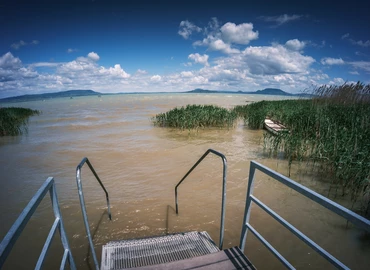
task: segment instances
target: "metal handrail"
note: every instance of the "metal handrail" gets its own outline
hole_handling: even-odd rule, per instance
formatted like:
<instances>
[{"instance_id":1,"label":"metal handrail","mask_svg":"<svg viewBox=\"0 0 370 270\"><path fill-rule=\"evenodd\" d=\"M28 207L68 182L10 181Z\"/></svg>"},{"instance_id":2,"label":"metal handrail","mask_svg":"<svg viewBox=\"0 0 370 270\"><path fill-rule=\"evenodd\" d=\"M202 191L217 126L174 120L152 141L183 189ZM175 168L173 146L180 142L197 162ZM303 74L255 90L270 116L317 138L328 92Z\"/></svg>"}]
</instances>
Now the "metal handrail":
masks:
<instances>
[{"instance_id":1,"label":"metal handrail","mask_svg":"<svg viewBox=\"0 0 370 270\"><path fill-rule=\"evenodd\" d=\"M175 198L176 210L176 214L178 214L178 194L177 189L178 187L186 178L200 163L209 153L212 153L218 156L222 159L223 165L223 178L222 195L221 212L220 233L219 248L222 249L224 236L224 226L225 214L226 192L226 182L227 166L227 162L226 158L223 154L212 149L208 149L202 156L185 175L179 182L176 186L175 189Z\"/></svg>"},{"instance_id":2,"label":"metal handrail","mask_svg":"<svg viewBox=\"0 0 370 270\"><path fill-rule=\"evenodd\" d=\"M12 248L28 222L49 190L55 219L44 245L36 265L35 269L41 269L43 265L45 258L51 244L52 239L58 228L60 233L62 244L64 248L64 253L60 267L60 269L65 269L66 261L68 260L71 269L76 269L76 268L66 234L61 213L60 210L55 185L54 179L50 176L44 183L31 200L14 223L0 244L0 269L2 268Z\"/></svg>"},{"instance_id":3,"label":"metal handrail","mask_svg":"<svg viewBox=\"0 0 370 270\"><path fill-rule=\"evenodd\" d=\"M285 185L293 189L301 194L351 222L360 228L370 232L370 221L342 206L319 194L285 176L274 171L254 161L251 161L250 167L248 187L246 199L246 205L239 248L244 251L248 229L281 261L287 268L294 269L294 268L279 252L274 249L268 241L264 238L253 228L249 222L250 218L252 201L269 214L276 220L318 253L335 266L340 269L350 269L328 252L288 222L253 195L255 173L256 169Z\"/></svg>"},{"instance_id":4,"label":"metal handrail","mask_svg":"<svg viewBox=\"0 0 370 270\"><path fill-rule=\"evenodd\" d=\"M86 209L83 192L82 186L81 175L81 170L82 166L86 163L92 172L102 188L105 193L106 197L109 218L111 221L111 215L109 197L108 193L101 181L99 177L87 157L84 157L76 169L76 179L78 190L80 202L81 207L85 226L91 251L96 269L98 270L99 268L99 264L96 255L91 235Z\"/></svg>"}]
</instances>

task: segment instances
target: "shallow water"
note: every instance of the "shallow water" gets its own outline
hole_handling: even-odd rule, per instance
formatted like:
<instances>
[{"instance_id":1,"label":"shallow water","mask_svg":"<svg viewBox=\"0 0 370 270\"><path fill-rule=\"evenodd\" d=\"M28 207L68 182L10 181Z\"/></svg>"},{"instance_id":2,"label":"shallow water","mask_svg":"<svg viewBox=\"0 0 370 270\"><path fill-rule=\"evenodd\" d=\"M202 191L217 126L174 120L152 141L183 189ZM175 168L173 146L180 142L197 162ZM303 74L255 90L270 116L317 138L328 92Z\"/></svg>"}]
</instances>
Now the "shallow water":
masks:
<instances>
[{"instance_id":1,"label":"shallow water","mask_svg":"<svg viewBox=\"0 0 370 270\"><path fill-rule=\"evenodd\" d=\"M78 269L88 269L94 266L86 259L88 248L76 187L75 168L84 156L88 157L108 190L112 208L112 221L108 220L104 193L86 166L81 170L86 204L97 254L100 260L101 246L110 240L125 239L194 230L207 230L217 244L219 239L222 169L222 163L218 157L208 156L179 188L179 217L174 214L174 188L177 183L207 149L212 148L226 155L228 162L228 176L224 248L239 245L240 231L243 216L250 160L255 160L284 174L288 173L286 161L267 158L263 151L263 130L248 130L241 122L233 129L215 129L192 132L153 127L149 118L160 112L164 112L174 107L189 104L214 104L229 108L251 101L266 99L280 99L285 97L217 94L160 94L67 98L10 105L42 110L42 115L30 117L27 136L0 138L0 237L2 238L23 209L48 176L54 177L66 229ZM370 263L370 238L351 225L347 228L345 221L321 207L269 178L258 173L256 180L255 195L306 234L353 269L366 269ZM331 267L327 262L257 207L252 207L251 224L285 256L295 267L305 269L326 269ZM16 244L3 269L33 269L53 221L50 199L47 195ZM246 254L259 269L283 269L282 265L251 234L247 235ZM294 164L290 177L326 196L329 187L327 183L315 180L318 176L304 165ZM45 265L46 269L58 267L63 251L57 234ZM338 201L348 207L349 201Z\"/></svg>"}]
</instances>

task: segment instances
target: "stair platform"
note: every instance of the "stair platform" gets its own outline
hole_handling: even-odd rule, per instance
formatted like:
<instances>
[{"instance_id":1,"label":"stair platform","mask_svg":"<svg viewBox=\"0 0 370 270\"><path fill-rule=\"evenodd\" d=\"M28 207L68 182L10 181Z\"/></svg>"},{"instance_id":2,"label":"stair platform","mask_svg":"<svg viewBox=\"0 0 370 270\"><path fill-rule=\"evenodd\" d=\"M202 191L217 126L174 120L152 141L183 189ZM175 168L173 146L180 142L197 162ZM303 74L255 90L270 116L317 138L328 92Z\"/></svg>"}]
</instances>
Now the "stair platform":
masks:
<instances>
[{"instance_id":1,"label":"stair platform","mask_svg":"<svg viewBox=\"0 0 370 270\"><path fill-rule=\"evenodd\" d=\"M113 270L134 268L141 269L255 269L238 247L221 251L206 232L188 232L156 237L117 241L113 241L103 246L102 253L101 270Z\"/></svg>"}]
</instances>

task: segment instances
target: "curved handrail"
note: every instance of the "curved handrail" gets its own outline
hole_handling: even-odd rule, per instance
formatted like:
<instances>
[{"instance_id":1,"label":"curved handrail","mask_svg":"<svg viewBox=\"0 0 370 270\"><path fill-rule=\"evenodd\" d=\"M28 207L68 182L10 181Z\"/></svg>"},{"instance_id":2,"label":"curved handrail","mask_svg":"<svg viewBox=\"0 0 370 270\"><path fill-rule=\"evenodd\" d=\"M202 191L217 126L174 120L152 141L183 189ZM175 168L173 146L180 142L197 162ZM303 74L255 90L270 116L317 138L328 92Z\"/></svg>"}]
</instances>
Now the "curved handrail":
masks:
<instances>
[{"instance_id":1,"label":"curved handrail","mask_svg":"<svg viewBox=\"0 0 370 270\"><path fill-rule=\"evenodd\" d=\"M98 270L99 266L98 262L94 248L90 230L89 225L86 209L83 192L82 188L81 175L81 169L85 163L86 163L92 172L102 188L105 193L107 202L109 219L111 220L111 215L109 197L108 193L94 169L87 157L84 157L76 169L76 179L78 190L80 202L81 207L85 226L91 251L96 269Z\"/></svg>"},{"instance_id":2,"label":"curved handrail","mask_svg":"<svg viewBox=\"0 0 370 270\"><path fill-rule=\"evenodd\" d=\"M209 153L212 153L218 156L222 159L223 165L223 180L222 195L221 212L220 237L219 244L219 248L222 250L224 234L224 224L225 214L226 192L226 182L227 166L227 162L226 158L223 154L212 149L208 149L202 156L185 175L179 182L176 186L175 189L176 214L178 214L178 194L177 189L178 187L186 178L201 162Z\"/></svg>"},{"instance_id":3,"label":"curved handrail","mask_svg":"<svg viewBox=\"0 0 370 270\"><path fill-rule=\"evenodd\" d=\"M43 247L36 264L35 269L41 269L44 263L47 254L50 248L53 237L58 229L64 250L62 260L60 265L60 269L64 269L68 260L70 269L75 270L76 266L72 255L71 250L66 233L57 195L54 178L49 176L21 213L0 243L0 269L2 269L3 265L17 240L30 220L43 199L49 192L51 200L51 205L53 209L55 219Z\"/></svg>"}]
</instances>

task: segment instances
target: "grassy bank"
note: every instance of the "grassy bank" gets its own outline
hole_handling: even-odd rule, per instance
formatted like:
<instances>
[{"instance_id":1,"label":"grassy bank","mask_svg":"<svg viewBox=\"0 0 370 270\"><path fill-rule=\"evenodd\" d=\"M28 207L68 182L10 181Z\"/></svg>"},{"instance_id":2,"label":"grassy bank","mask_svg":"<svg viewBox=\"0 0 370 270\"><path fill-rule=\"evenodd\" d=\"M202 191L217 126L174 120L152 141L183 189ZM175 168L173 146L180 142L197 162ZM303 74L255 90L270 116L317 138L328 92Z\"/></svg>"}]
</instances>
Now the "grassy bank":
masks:
<instances>
[{"instance_id":1,"label":"grassy bank","mask_svg":"<svg viewBox=\"0 0 370 270\"><path fill-rule=\"evenodd\" d=\"M13 107L8 108L0 108L0 136L12 136L19 135L27 131L27 121L30 116L39 114L40 112L36 110L33 110L25 108Z\"/></svg>"},{"instance_id":2,"label":"grassy bank","mask_svg":"<svg viewBox=\"0 0 370 270\"><path fill-rule=\"evenodd\" d=\"M246 124L251 128L262 128L265 117L269 117L282 123L291 131L277 136L266 133L265 138L265 145L272 156L282 151L291 164L294 160L303 161L308 161L313 164L319 163L322 171L329 175L332 180L332 186L343 193L349 191L354 201L358 198L365 200L364 209L370 216L370 85L364 85L359 83L339 86L323 86L314 90L315 98L307 100L263 101L244 106L237 106L235 110L239 116L243 117Z\"/></svg>"},{"instance_id":3,"label":"grassy bank","mask_svg":"<svg viewBox=\"0 0 370 270\"><path fill-rule=\"evenodd\" d=\"M162 127L167 127L192 130L190 129L196 129L210 127L232 127L237 117L236 113L232 111L217 106L209 105L188 105L185 107L175 108L165 113L158 114L151 119L154 125Z\"/></svg>"}]
</instances>

